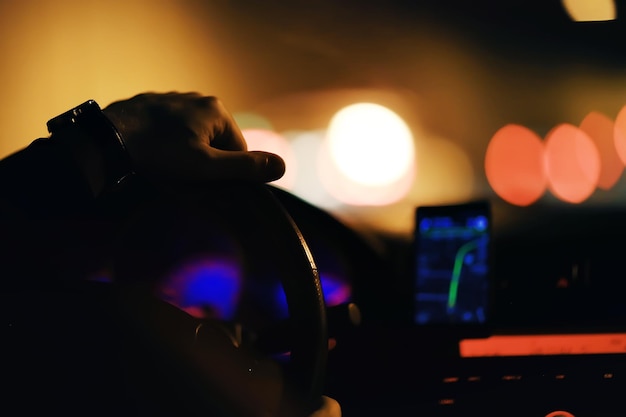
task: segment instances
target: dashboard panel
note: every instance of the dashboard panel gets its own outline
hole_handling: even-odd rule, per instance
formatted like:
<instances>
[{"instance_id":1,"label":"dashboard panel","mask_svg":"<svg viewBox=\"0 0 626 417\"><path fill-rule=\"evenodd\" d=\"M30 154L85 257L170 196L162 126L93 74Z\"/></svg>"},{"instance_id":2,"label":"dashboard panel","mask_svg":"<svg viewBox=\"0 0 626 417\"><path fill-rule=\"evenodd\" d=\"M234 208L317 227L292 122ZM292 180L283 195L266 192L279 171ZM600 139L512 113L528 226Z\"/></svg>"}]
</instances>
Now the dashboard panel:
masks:
<instances>
[{"instance_id":1,"label":"dashboard panel","mask_svg":"<svg viewBox=\"0 0 626 417\"><path fill-rule=\"evenodd\" d=\"M458 416L479 413L486 416L618 416L626 410L619 395L626 385L626 323L620 289L619 253L625 248L619 237L626 223L618 211L583 212L574 208L543 213L537 223L514 233L496 228L492 232L490 304L492 308L489 323L481 332L461 333L456 326L424 326L414 321L415 241L380 235L382 245L375 248L362 236L322 210L286 193L279 192L283 201L299 224L324 270L325 259L340 258L350 267L350 301L360 305L363 317L362 324L338 332L336 346L329 354L327 393L342 402L345 416L377 416L382 414ZM576 231L567 227L570 221L587 224ZM446 213L450 206L434 208L435 213ZM576 262L587 262L587 270ZM499 212L496 205L493 215L497 217Z\"/></svg>"}]
</instances>

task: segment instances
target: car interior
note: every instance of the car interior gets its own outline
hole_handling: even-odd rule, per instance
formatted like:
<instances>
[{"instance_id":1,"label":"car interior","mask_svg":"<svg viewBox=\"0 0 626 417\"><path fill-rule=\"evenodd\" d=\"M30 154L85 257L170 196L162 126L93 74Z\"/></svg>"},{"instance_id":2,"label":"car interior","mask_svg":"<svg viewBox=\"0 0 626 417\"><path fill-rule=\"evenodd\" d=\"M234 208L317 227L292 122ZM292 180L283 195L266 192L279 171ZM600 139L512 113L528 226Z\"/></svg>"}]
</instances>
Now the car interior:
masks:
<instances>
[{"instance_id":1,"label":"car interior","mask_svg":"<svg viewBox=\"0 0 626 417\"><path fill-rule=\"evenodd\" d=\"M468 1L395 0L328 2L181 2L180 8L146 22L179 22L196 37L184 63L220 61L222 68L210 74L211 83L201 84L189 69L189 82L174 89L197 85L223 97L245 135L249 148L276 151L288 163L285 178L269 184L214 183L176 199L162 196L143 201L133 184L103 204L103 213L119 213L119 207L129 207L122 216L112 216L111 269L91 278L77 294L38 302L49 313L43 321L25 306L3 308L6 315L41 324L36 340L66 338L49 349L64 360L51 367L38 387L46 391L68 360L90 361L76 347L98 345L102 352L119 352L78 371L106 372L111 378L125 375L122 403L141 415L207 415L207 409L224 416L308 415L324 394L338 400L345 417L414 416L613 417L626 415L626 300L622 257L626 251L626 57L623 46L626 8L620 0ZM121 404L104 405L92 390L109 393L106 378L100 384L79 387L96 415ZM132 344L128 353L100 334L102 327ZM143 281L160 281L159 298L145 297ZM111 281L136 283L119 292ZM378 116L384 122L403 120L405 124L376 126ZM92 68L96 80L110 81ZM40 345L28 345L36 356Z\"/></svg>"}]
</instances>

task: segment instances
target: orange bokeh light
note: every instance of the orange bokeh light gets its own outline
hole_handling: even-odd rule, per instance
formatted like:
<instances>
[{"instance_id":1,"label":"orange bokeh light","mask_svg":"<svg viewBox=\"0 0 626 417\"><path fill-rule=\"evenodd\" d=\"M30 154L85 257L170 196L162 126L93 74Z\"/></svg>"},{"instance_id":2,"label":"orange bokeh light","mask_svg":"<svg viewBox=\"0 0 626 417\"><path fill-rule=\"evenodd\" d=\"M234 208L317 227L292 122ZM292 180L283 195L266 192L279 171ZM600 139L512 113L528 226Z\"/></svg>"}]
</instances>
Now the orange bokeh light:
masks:
<instances>
[{"instance_id":1,"label":"orange bokeh light","mask_svg":"<svg viewBox=\"0 0 626 417\"><path fill-rule=\"evenodd\" d=\"M601 165L600 170L600 175L598 181L598 187L605 190L609 190L616 184L623 172L624 168L624 164L618 154L614 138L614 122L607 116L598 112L591 112L581 122L580 127L593 141L599 152Z\"/></svg>"},{"instance_id":2,"label":"orange bokeh light","mask_svg":"<svg viewBox=\"0 0 626 417\"><path fill-rule=\"evenodd\" d=\"M614 142L617 153L623 163L626 164L626 106L624 106L617 115L614 126Z\"/></svg>"},{"instance_id":3,"label":"orange bokeh light","mask_svg":"<svg viewBox=\"0 0 626 417\"><path fill-rule=\"evenodd\" d=\"M531 130L521 125L509 124L498 130L492 138L487 148L485 158L485 172L489 183L495 192L503 199L512 204L520 206L527 206L539 199L546 190L547 184L543 158L544 148L541 138Z\"/></svg>"},{"instance_id":4,"label":"orange bokeh light","mask_svg":"<svg viewBox=\"0 0 626 417\"><path fill-rule=\"evenodd\" d=\"M563 123L552 129L546 137L545 146L545 164L549 187L552 193L561 200L572 203L580 203L585 200L594 192L599 180L601 165L600 154L593 140L581 129L571 124Z\"/></svg>"}]
</instances>

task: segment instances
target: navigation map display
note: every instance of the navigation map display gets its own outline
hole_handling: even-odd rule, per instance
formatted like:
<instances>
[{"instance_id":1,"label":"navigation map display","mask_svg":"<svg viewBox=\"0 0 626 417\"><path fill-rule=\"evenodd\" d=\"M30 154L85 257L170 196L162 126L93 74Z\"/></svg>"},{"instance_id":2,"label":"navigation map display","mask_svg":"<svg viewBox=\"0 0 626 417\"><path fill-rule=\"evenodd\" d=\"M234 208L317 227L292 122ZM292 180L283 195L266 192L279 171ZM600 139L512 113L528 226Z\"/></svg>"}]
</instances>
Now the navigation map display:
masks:
<instances>
[{"instance_id":1,"label":"navigation map display","mask_svg":"<svg viewBox=\"0 0 626 417\"><path fill-rule=\"evenodd\" d=\"M416 209L416 219L414 237L414 323L418 325L483 325L487 324L490 299L490 239L491 221L490 208L487 202L480 201L465 204L442 206L421 206Z\"/></svg>"}]
</instances>

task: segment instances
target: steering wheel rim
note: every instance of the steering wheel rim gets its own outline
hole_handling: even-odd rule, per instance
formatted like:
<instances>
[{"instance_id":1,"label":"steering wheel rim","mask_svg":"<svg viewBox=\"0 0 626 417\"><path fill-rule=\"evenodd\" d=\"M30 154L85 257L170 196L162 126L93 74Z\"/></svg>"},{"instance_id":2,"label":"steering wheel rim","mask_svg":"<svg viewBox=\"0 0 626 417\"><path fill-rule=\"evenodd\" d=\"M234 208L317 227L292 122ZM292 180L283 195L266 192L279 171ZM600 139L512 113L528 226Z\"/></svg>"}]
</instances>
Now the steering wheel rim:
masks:
<instances>
[{"instance_id":1,"label":"steering wheel rim","mask_svg":"<svg viewBox=\"0 0 626 417\"><path fill-rule=\"evenodd\" d=\"M328 349L328 340L325 303L317 268L308 246L296 223L274 194L271 185L222 181L211 184L200 191L196 191L180 196L160 196L142 207L148 211L155 204L165 203L182 210L179 214L187 214L193 216L210 216L219 218L226 228L235 229L238 236L244 238L256 235L253 245L265 245L275 253L274 258L279 260L276 268L286 297L291 331L289 338L291 348L288 362L286 366L282 394L277 416L307 415L319 407L324 388ZM116 278L125 282L124 261L135 262L123 240L119 248L123 256L116 266ZM259 222L263 223L265 234L258 237ZM128 224L137 219L136 214ZM134 233L131 228L125 234ZM189 316L189 320L197 320Z\"/></svg>"}]
</instances>

